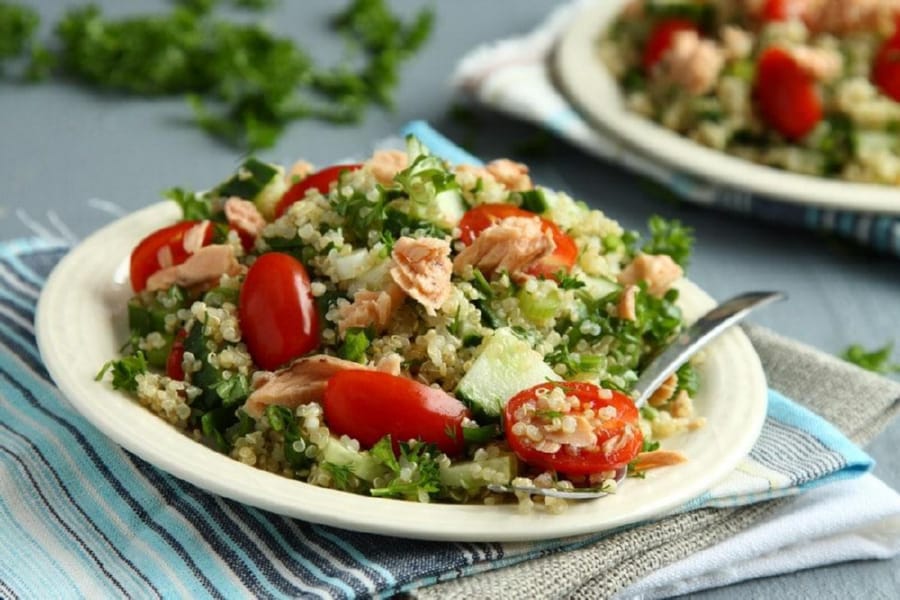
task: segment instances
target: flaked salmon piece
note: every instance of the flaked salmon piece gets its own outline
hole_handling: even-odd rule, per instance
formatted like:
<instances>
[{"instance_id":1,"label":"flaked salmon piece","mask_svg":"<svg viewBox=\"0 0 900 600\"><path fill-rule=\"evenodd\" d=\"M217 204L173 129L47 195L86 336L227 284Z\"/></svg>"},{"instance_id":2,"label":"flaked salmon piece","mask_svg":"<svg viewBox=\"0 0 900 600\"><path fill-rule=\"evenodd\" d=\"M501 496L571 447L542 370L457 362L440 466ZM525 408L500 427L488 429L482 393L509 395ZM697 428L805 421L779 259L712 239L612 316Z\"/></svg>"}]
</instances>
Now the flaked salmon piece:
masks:
<instances>
[{"instance_id":1,"label":"flaked salmon piece","mask_svg":"<svg viewBox=\"0 0 900 600\"><path fill-rule=\"evenodd\" d=\"M725 25L721 31L721 36L723 44L723 49L727 58L732 59L742 59L748 57L752 53L753 47L753 37L751 33L739 27L731 25Z\"/></svg>"},{"instance_id":2,"label":"flaked salmon piece","mask_svg":"<svg viewBox=\"0 0 900 600\"><path fill-rule=\"evenodd\" d=\"M672 398L678 386L678 377L676 373L672 373L650 397L648 401L649 404L654 407L658 407L664 404Z\"/></svg>"},{"instance_id":3,"label":"flaked salmon piece","mask_svg":"<svg viewBox=\"0 0 900 600\"><path fill-rule=\"evenodd\" d=\"M495 179L511 191L524 191L532 189L533 185L529 175L529 170L526 165L507 159L499 159L489 162L485 170L492 175Z\"/></svg>"},{"instance_id":4,"label":"flaked salmon piece","mask_svg":"<svg viewBox=\"0 0 900 600\"><path fill-rule=\"evenodd\" d=\"M429 315L434 315L447 299L452 291L451 277L453 265L450 259L450 244L445 240L427 237L421 238L400 237L394 244L391 255L394 264L390 269L390 274L394 282L408 295L423 305Z\"/></svg>"},{"instance_id":5,"label":"flaked salmon piece","mask_svg":"<svg viewBox=\"0 0 900 600\"><path fill-rule=\"evenodd\" d=\"M266 220L259 211L254 203L237 197L231 197L224 203L224 213L229 224L239 229L254 239L258 237L266 225Z\"/></svg>"},{"instance_id":6,"label":"flaked salmon piece","mask_svg":"<svg viewBox=\"0 0 900 600\"><path fill-rule=\"evenodd\" d=\"M210 221L204 220L194 226L185 233L182 240L182 245L185 251L189 254L194 254L204 245L204 241L207 235L208 230L212 225ZM167 266L171 266L171 261ZM164 263L160 262L161 266Z\"/></svg>"},{"instance_id":7,"label":"flaked salmon piece","mask_svg":"<svg viewBox=\"0 0 900 600\"><path fill-rule=\"evenodd\" d=\"M408 166L408 157L405 152L397 150L380 150L375 152L369 162L371 170L377 181L381 184L386 186L392 184L396 174Z\"/></svg>"},{"instance_id":8,"label":"flaked salmon piece","mask_svg":"<svg viewBox=\"0 0 900 600\"><path fill-rule=\"evenodd\" d=\"M327 355L314 355L296 359L289 366L275 372L268 377L260 379L261 385L250 394L243 407L244 411L255 418L260 418L267 406L276 405L291 409L310 402L321 402L328 379L338 372L348 370L374 370L372 367Z\"/></svg>"},{"instance_id":9,"label":"flaked salmon piece","mask_svg":"<svg viewBox=\"0 0 900 600\"><path fill-rule=\"evenodd\" d=\"M535 262L552 253L556 247L550 231L544 231L539 217L508 217L500 220L483 230L473 242L462 250L453 261L453 271L459 275L469 266L477 267L488 277L496 271L505 270L514 275L519 273Z\"/></svg>"},{"instance_id":10,"label":"flaked salmon piece","mask_svg":"<svg viewBox=\"0 0 900 600\"><path fill-rule=\"evenodd\" d=\"M217 244L202 247L193 254L183 263L161 269L148 278L146 288L149 292L168 289L176 284L183 287L190 287L201 284L214 283L224 274L235 275L240 271L240 266L235 257L233 247L226 245Z\"/></svg>"},{"instance_id":11,"label":"flaked salmon piece","mask_svg":"<svg viewBox=\"0 0 900 600\"><path fill-rule=\"evenodd\" d=\"M825 32L839 35L856 32L877 32L887 36L895 29L897 16L900 12L900 0L808 0L803 13L804 21L813 32Z\"/></svg>"},{"instance_id":12,"label":"flaked salmon piece","mask_svg":"<svg viewBox=\"0 0 900 600\"><path fill-rule=\"evenodd\" d=\"M644 471L652 469L680 464L687 461L686 456L681 452L669 450L656 450L648 452L640 452L630 466L633 471Z\"/></svg>"},{"instance_id":13,"label":"flaked salmon piece","mask_svg":"<svg viewBox=\"0 0 900 600\"><path fill-rule=\"evenodd\" d=\"M671 287L677 281L683 276L683 269L668 255L661 255L639 254L618 276L619 283L626 285L635 285L642 281L646 281L648 285L648 292L657 297L662 297Z\"/></svg>"},{"instance_id":14,"label":"flaked salmon piece","mask_svg":"<svg viewBox=\"0 0 900 600\"><path fill-rule=\"evenodd\" d=\"M288 185L292 185L304 179L314 172L314 166L310 163L304 160L298 160L289 169L285 176L285 180Z\"/></svg>"},{"instance_id":15,"label":"flaked salmon piece","mask_svg":"<svg viewBox=\"0 0 900 600\"><path fill-rule=\"evenodd\" d=\"M383 290L378 291L360 290L355 293L352 303L339 308L338 332L342 337L348 329L358 327L362 328L371 327L378 333L382 332L386 329L395 310L402 302L405 297L403 290L397 284L391 283Z\"/></svg>"},{"instance_id":16,"label":"flaked salmon piece","mask_svg":"<svg viewBox=\"0 0 900 600\"><path fill-rule=\"evenodd\" d=\"M664 53L662 59L654 68L654 76L683 88L693 95L702 95L712 90L725 61L723 50L712 41L703 39L695 31L680 31L674 35L671 48Z\"/></svg>"},{"instance_id":17,"label":"flaked salmon piece","mask_svg":"<svg viewBox=\"0 0 900 600\"><path fill-rule=\"evenodd\" d=\"M637 321L636 308L636 294L639 288L635 285L631 284L624 287L617 308L617 317L623 320Z\"/></svg>"},{"instance_id":18,"label":"flaked salmon piece","mask_svg":"<svg viewBox=\"0 0 900 600\"><path fill-rule=\"evenodd\" d=\"M830 49L801 46L796 46L788 50L799 66L810 76L819 81L827 82L839 76L843 69L843 56L838 52Z\"/></svg>"}]
</instances>

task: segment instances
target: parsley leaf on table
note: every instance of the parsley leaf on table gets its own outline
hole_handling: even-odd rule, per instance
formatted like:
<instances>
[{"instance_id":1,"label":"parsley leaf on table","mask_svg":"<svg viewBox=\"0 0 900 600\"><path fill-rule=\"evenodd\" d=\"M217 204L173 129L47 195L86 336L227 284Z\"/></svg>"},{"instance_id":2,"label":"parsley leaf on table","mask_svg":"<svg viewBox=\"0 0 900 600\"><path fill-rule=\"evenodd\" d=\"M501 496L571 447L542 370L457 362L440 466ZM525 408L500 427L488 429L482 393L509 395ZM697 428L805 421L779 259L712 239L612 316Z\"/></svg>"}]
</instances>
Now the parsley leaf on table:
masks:
<instances>
[{"instance_id":1,"label":"parsley leaf on table","mask_svg":"<svg viewBox=\"0 0 900 600\"><path fill-rule=\"evenodd\" d=\"M891 356L893 348L893 344L889 343L884 346L870 351L858 344L854 344L847 347L841 355L841 358L864 369L881 374L900 373L900 364L891 362Z\"/></svg>"}]
</instances>

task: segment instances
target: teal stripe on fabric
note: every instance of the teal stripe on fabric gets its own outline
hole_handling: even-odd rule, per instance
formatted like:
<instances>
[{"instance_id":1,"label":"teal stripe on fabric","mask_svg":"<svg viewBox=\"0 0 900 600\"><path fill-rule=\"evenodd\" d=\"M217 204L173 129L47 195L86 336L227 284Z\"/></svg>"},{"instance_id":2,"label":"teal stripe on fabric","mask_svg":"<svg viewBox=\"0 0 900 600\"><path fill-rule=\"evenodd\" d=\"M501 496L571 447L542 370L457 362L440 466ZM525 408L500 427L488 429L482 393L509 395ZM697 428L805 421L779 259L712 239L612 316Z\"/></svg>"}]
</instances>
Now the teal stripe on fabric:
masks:
<instances>
[{"instance_id":1,"label":"teal stripe on fabric","mask_svg":"<svg viewBox=\"0 0 900 600\"><path fill-rule=\"evenodd\" d=\"M820 219L820 209L813 207L809 207L805 209L804 217L805 223L807 227L813 229L817 229L819 225Z\"/></svg>"},{"instance_id":2,"label":"teal stripe on fabric","mask_svg":"<svg viewBox=\"0 0 900 600\"><path fill-rule=\"evenodd\" d=\"M389 586L394 586L397 582L395 575L380 564L371 560L365 556L354 546L347 540L340 537L324 527L317 525L312 525L312 529L319 535L331 541L340 547L361 564L380 574L388 583Z\"/></svg>"},{"instance_id":3,"label":"teal stripe on fabric","mask_svg":"<svg viewBox=\"0 0 900 600\"><path fill-rule=\"evenodd\" d=\"M400 129L403 135L414 135L430 150L433 155L438 156L453 164L466 164L479 165L483 164L481 160L464 150L435 130L426 121L412 121Z\"/></svg>"},{"instance_id":4,"label":"teal stripe on fabric","mask_svg":"<svg viewBox=\"0 0 900 600\"><path fill-rule=\"evenodd\" d=\"M356 594L355 590L344 581L326 573L316 564L304 556L293 553L291 548L283 536L271 522L260 514L260 511L254 510L250 510L246 513L251 517L263 528L271 535L276 544L281 550L284 556L287 556L296 561L308 572L316 579L326 584L334 587L351 597Z\"/></svg>"},{"instance_id":5,"label":"teal stripe on fabric","mask_svg":"<svg viewBox=\"0 0 900 600\"><path fill-rule=\"evenodd\" d=\"M789 400L777 391L769 390L768 415L786 425L808 433L832 450L843 455L847 461L847 469L870 470L874 465L874 460L867 454L850 441L830 423L809 410Z\"/></svg>"},{"instance_id":6,"label":"teal stripe on fabric","mask_svg":"<svg viewBox=\"0 0 900 600\"><path fill-rule=\"evenodd\" d=\"M24 570L15 568L24 564L29 565L38 576L43 589L55 589L62 594L66 588L73 596L77 598L78 590L60 567L57 559L53 558L31 533L24 527L22 518L15 518L5 502L0 502L0 539L0 580L13 577L17 571ZM36 589L29 592L30 597L38 597ZM21 579L19 584L31 589ZM13 531L16 535L8 535Z\"/></svg>"},{"instance_id":7,"label":"teal stripe on fabric","mask_svg":"<svg viewBox=\"0 0 900 600\"><path fill-rule=\"evenodd\" d=\"M63 407L52 401L54 394L45 382L11 361L5 353L0 353L0 366L15 377L17 381L31 389L34 396L45 405L43 409L68 414L74 426L81 430L87 429L86 436L91 444L98 445L97 454L106 458L105 462L115 479L128 481L129 490L142 506L157 506L168 513L164 500L151 498L151 486L121 459L121 451L104 437L100 436L69 407ZM73 453L71 449L78 448L79 444L66 429L43 418L24 401L16 405L37 420L45 421L56 439L67 440L70 446L70 456L76 465L76 471L82 474L91 472L95 475L92 479L95 484L99 481L107 498L117 497L116 491L110 487L106 479L97 476L96 467L84 453ZM190 522L185 519L174 519L170 516L155 519L160 527L177 538L189 536L180 542L184 545L193 546L195 541L189 535L191 530ZM231 578L222 573L223 565L205 552L192 556L199 568L220 581ZM169 556L168 560L172 560L171 548L155 534L146 536L162 556ZM132 510L126 505L116 510L127 515ZM247 591L241 588L230 590L235 594L243 594ZM194 594L200 594L203 590L195 586ZM144 489L136 489L139 483ZM80 474L75 480L81 479Z\"/></svg>"},{"instance_id":8,"label":"teal stripe on fabric","mask_svg":"<svg viewBox=\"0 0 900 600\"><path fill-rule=\"evenodd\" d=\"M0 302L8 302L13 304L20 309L26 312L33 318L35 307L34 303L31 302L19 295L10 293L0 288Z\"/></svg>"},{"instance_id":9,"label":"teal stripe on fabric","mask_svg":"<svg viewBox=\"0 0 900 600\"><path fill-rule=\"evenodd\" d=\"M566 106L557 110L545 118L544 126L561 134L565 134L573 125L581 122L580 116L570 107Z\"/></svg>"},{"instance_id":10,"label":"teal stripe on fabric","mask_svg":"<svg viewBox=\"0 0 900 600\"><path fill-rule=\"evenodd\" d=\"M883 251L888 250L890 239L890 232L893 221L893 218L881 216L877 218L871 229L872 233L870 240L877 249Z\"/></svg>"},{"instance_id":11,"label":"teal stripe on fabric","mask_svg":"<svg viewBox=\"0 0 900 600\"><path fill-rule=\"evenodd\" d=\"M81 445L61 427L53 427L38 417L28 416L28 412L37 412L20 396L20 401L7 408L5 417L11 417L17 425L17 433L32 443L48 462L52 456L58 459L49 466L38 465L34 472L49 475L51 471L63 481L78 482L78 490L69 490L69 495L58 493L54 495L61 498L60 506L70 508L70 521L81 521L81 512L75 512L70 496L78 500L78 506L97 530L97 536L105 535L108 541L100 541L101 544L111 544L115 540L125 540L125 544L116 544L114 548L120 550L127 558L129 549L137 550L141 567L154 563L168 576L179 595L184 595L188 590L180 586L178 575L167 562L173 562L171 556L164 561L161 557L171 553L171 548L154 535L147 541L145 535L135 536L134 520L130 509L102 477L84 478L85 469L93 466L87 459L79 466L76 457L80 455L72 450ZM118 447L111 447L103 453L112 457L119 453ZM45 477L49 485L64 485ZM147 582L140 581L138 589L145 587ZM133 561L131 568L138 567ZM142 533L150 528L141 528ZM132 474L130 481L136 481Z\"/></svg>"}]
</instances>

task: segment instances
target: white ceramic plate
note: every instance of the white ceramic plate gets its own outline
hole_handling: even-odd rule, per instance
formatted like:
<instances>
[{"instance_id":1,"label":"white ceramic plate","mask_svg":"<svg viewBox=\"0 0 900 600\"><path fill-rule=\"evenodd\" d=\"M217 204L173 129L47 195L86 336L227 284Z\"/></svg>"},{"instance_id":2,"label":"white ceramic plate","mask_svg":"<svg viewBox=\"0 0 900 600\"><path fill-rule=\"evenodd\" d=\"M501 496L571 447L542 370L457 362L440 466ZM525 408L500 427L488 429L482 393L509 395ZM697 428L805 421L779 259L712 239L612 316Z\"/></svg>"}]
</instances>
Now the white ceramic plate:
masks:
<instances>
[{"instance_id":1,"label":"white ceramic plate","mask_svg":"<svg viewBox=\"0 0 900 600\"><path fill-rule=\"evenodd\" d=\"M852 183L792 173L757 164L708 148L627 110L617 82L599 58L596 51L596 42L629 0L602 0L591 4L573 19L571 26L562 36L554 54L554 64L557 80L562 90L590 122L601 130L611 134L639 152L681 171L740 190L744 190L772 197L786 202L845 210L900 214L900 187L883 185Z\"/></svg>"},{"instance_id":2,"label":"white ceramic plate","mask_svg":"<svg viewBox=\"0 0 900 600\"><path fill-rule=\"evenodd\" d=\"M709 419L706 428L665 442L664 447L682 450L690 459L686 464L649 473L645 480L628 480L617 495L573 505L562 515L520 514L514 504L499 506L427 504L366 497L312 486L255 469L211 450L180 433L123 394L113 391L107 382L93 381L102 363L115 356L127 336L126 301L132 295L128 278L128 257L133 246L148 233L178 219L178 208L172 203L159 203L114 222L80 244L59 263L44 287L37 310L37 338L43 360L57 384L84 417L115 442L159 468L214 493L281 514L353 530L425 539L467 541L511 541L545 539L599 531L643 520L676 507L703 492L725 476L748 453L760 431L766 412L766 381L758 358L745 335L736 328L725 334L707 352L708 358L701 367L702 388L696 400L697 411ZM683 296L686 313L696 315L713 304L712 300L692 284L685 284Z\"/></svg>"}]
</instances>

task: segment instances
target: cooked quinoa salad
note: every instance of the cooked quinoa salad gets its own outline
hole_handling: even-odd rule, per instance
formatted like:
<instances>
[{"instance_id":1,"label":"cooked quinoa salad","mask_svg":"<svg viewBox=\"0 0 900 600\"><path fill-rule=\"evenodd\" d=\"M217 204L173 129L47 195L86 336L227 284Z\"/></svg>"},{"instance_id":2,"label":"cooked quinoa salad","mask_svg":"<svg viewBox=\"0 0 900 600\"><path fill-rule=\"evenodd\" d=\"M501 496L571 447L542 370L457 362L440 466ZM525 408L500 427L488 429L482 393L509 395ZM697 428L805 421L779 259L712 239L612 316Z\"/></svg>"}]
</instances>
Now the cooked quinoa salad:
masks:
<instances>
[{"instance_id":1,"label":"cooked quinoa salad","mask_svg":"<svg viewBox=\"0 0 900 600\"><path fill-rule=\"evenodd\" d=\"M632 0L598 41L599 56L621 84L628 109L649 118L701 144L758 163L798 173L897 186L900 181L900 0Z\"/></svg>"},{"instance_id":2,"label":"cooked quinoa salad","mask_svg":"<svg viewBox=\"0 0 900 600\"><path fill-rule=\"evenodd\" d=\"M658 440L704 426L691 405L698 383L693 366L684 365L639 412L627 394L644 364L684 327L676 289L693 242L690 231L676 222L652 217L646 237L622 229L615 221L562 193L533 185L526 166L503 158L485 166L449 165L410 137L406 151L378 151L365 162L315 169L303 160L286 169L251 158L226 180L203 194L174 188L167 195L181 206L183 219L148 235L130 253L130 275L134 296L127 302L130 336L121 356L108 362L98 375L188 436L243 463L318 486L367 495L419 501L498 503L514 498L488 491L488 484L532 484L545 487L601 487L611 491L620 479L686 460L680 453L659 448ZM519 494L520 507L561 511L564 500Z\"/></svg>"}]
</instances>

